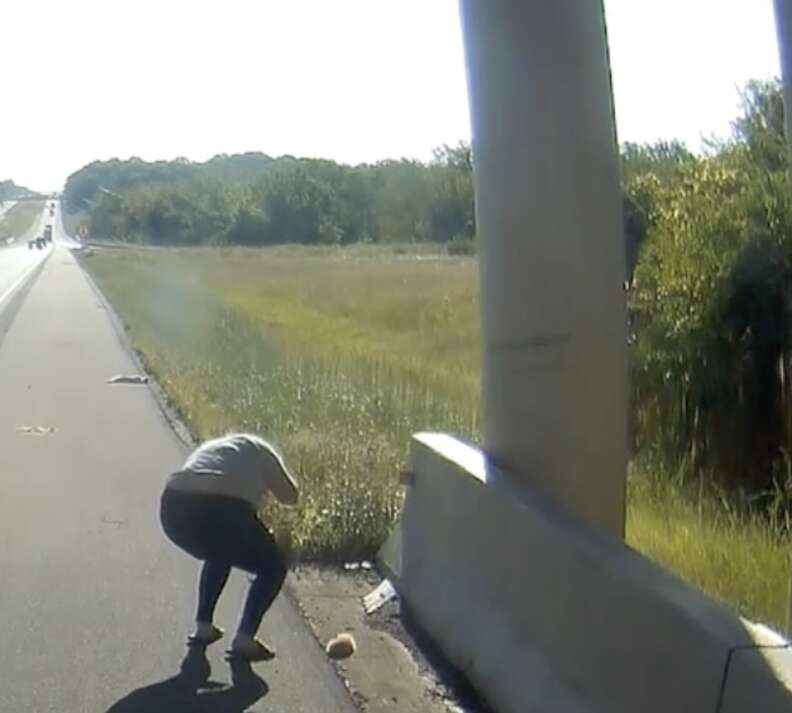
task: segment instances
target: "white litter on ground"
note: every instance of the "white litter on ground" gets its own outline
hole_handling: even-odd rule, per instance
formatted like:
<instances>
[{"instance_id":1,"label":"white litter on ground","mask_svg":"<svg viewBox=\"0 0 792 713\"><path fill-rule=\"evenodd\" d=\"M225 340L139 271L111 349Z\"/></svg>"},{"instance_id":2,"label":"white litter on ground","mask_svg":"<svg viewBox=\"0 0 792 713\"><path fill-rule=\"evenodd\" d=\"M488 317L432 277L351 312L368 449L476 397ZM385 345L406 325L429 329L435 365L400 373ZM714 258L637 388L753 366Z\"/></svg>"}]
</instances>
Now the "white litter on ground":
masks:
<instances>
[{"instance_id":1,"label":"white litter on ground","mask_svg":"<svg viewBox=\"0 0 792 713\"><path fill-rule=\"evenodd\" d=\"M147 376L133 375L116 375L107 380L107 383L112 384L146 384L149 380Z\"/></svg>"},{"instance_id":2,"label":"white litter on ground","mask_svg":"<svg viewBox=\"0 0 792 713\"><path fill-rule=\"evenodd\" d=\"M363 604L366 614L372 614L389 601L397 597L397 593L393 585L389 579L384 579L375 590L363 597Z\"/></svg>"},{"instance_id":3,"label":"white litter on ground","mask_svg":"<svg viewBox=\"0 0 792 713\"><path fill-rule=\"evenodd\" d=\"M367 561L363 561L359 562L351 562L343 564L346 571L371 570L373 567L372 563Z\"/></svg>"},{"instance_id":4,"label":"white litter on ground","mask_svg":"<svg viewBox=\"0 0 792 713\"><path fill-rule=\"evenodd\" d=\"M15 429L19 432L35 435L48 434L54 433L58 430L54 427L34 426L24 425L26 426L20 426Z\"/></svg>"}]
</instances>

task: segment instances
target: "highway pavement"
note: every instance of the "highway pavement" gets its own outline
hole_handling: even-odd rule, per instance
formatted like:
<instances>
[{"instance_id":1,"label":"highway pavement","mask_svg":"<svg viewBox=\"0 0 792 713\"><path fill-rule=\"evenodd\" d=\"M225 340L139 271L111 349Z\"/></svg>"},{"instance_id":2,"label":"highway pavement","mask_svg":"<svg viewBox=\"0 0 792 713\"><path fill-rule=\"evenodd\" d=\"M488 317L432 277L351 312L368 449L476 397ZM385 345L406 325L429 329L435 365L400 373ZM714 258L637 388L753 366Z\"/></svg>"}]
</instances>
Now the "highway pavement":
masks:
<instances>
[{"instance_id":1,"label":"highway pavement","mask_svg":"<svg viewBox=\"0 0 792 713\"><path fill-rule=\"evenodd\" d=\"M246 581L234 574L219 606L217 621L228 630L227 638L209 648L206 657L188 654L183 642L191 624L197 564L167 542L160 531L157 516L158 498L165 476L182 463L186 449L173 433L146 385L106 383L113 375L135 373L137 368L114 329L106 307L77 262L56 215L54 249L45 253L23 247L0 251L0 295L29 270L32 283L19 285L13 317L0 349L0 711L34 713L240 713L247 711L290 713L350 713L357 709L293 604L283 595L265 619L262 634L279 652L273 662L231 668L221 653L234 628Z\"/></svg>"},{"instance_id":2,"label":"highway pavement","mask_svg":"<svg viewBox=\"0 0 792 713\"><path fill-rule=\"evenodd\" d=\"M0 309L22 285L26 277L30 276L37 266L41 264L48 256L52 250L52 246L48 246L43 250L28 248L28 241L39 234L44 220L44 211L41 212L27 231L14 242L0 249Z\"/></svg>"}]
</instances>

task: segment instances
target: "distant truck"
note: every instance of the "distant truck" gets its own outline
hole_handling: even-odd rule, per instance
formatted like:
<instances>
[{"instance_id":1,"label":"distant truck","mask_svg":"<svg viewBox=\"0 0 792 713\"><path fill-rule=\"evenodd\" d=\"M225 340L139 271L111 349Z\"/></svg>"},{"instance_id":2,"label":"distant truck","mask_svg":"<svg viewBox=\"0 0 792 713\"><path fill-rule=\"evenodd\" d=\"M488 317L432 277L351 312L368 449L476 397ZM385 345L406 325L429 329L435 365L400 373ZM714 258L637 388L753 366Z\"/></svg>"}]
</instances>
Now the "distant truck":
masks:
<instances>
[{"instance_id":1,"label":"distant truck","mask_svg":"<svg viewBox=\"0 0 792 713\"><path fill-rule=\"evenodd\" d=\"M52 224L45 226L44 234L43 238L46 243L52 243L52 235L53 231L52 228Z\"/></svg>"}]
</instances>

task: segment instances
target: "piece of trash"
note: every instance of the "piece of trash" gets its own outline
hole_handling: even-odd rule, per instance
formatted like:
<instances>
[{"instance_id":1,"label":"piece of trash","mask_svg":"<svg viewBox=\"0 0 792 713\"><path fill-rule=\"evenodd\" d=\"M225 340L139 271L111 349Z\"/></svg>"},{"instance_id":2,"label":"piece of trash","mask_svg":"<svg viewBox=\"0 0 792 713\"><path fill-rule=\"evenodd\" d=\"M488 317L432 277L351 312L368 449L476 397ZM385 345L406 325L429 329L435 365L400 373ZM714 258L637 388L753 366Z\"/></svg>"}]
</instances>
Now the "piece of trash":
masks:
<instances>
[{"instance_id":1,"label":"piece of trash","mask_svg":"<svg viewBox=\"0 0 792 713\"><path fill-rule=\"evenodd\" d=\"M54 433L58 430L54 427L34 426L29 426L21 426L16 429L19 432L38 435L43 434L47 434Z\"/></svg>"},{"instance_id":2,"label":"piece of trash","mask_svg":"<svg viewBox=\"0 0 792 713\"><path fill-rule=\"evenodd\" d=\"M359 562L351 562L343 564L345 571L356 571L361 569L364 570L371 570L373 566L371 562L365 561Z\"/></svg>"},{"instance_id":3,"label":"piece of trash","mask_svg":"<svg viewBox=\"0 0 792 713\"><path fill-rule=\"evenodd\" d=\"M397 593L393 585L389 579L384 579L375 590L363 597L363 604L366 615L371 614L378 610L386 603L397 597Z\"/></svg>"},{"instance_id":4,"label":"piece of trash","mask_svg":"<svg viewBox=\"0 0 792 713\"><path fill-rule=\"evenodd\" d=\"M356 643L351 634L345 633L341 633L329 641L326 646L326 652L329 657L333 659L338 660L347 658L356 652Z\"/></svg>"},{"instance_id":5,"label":"piece of trash","mask_svg":"<svg viewBox=\"0 0 792 713\"><path fill-rule=\"evenodd\" d=\"M112 384L146 384L149 380L147 376L135 375L116 375L107 380L107 383Z\"/></svg>"}]
</instances>

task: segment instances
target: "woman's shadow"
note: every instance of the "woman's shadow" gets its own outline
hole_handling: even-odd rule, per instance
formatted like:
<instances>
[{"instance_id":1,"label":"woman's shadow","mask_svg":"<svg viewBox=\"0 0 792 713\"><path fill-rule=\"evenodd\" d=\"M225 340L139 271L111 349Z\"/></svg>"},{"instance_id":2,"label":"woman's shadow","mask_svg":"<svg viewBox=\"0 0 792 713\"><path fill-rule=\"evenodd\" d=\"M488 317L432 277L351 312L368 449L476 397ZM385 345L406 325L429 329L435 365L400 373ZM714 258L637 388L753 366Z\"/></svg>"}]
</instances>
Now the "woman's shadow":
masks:
<instances>
[{"instance_id":1,"label":"woman's shadow","mask_svg":"<svg viewBox=\"0 0 792 713\"><path fill-rule=\"evenodd\" d=\"M230 686L209 680L211 669L203 647L194 647L189 649L181 664L179 673L168 679L136 690L111 706L106 713L243 713L269 691L268 686L252 669L249 662L236 659L230 661L232 685Z\"/></svg>"}]
</instances>

